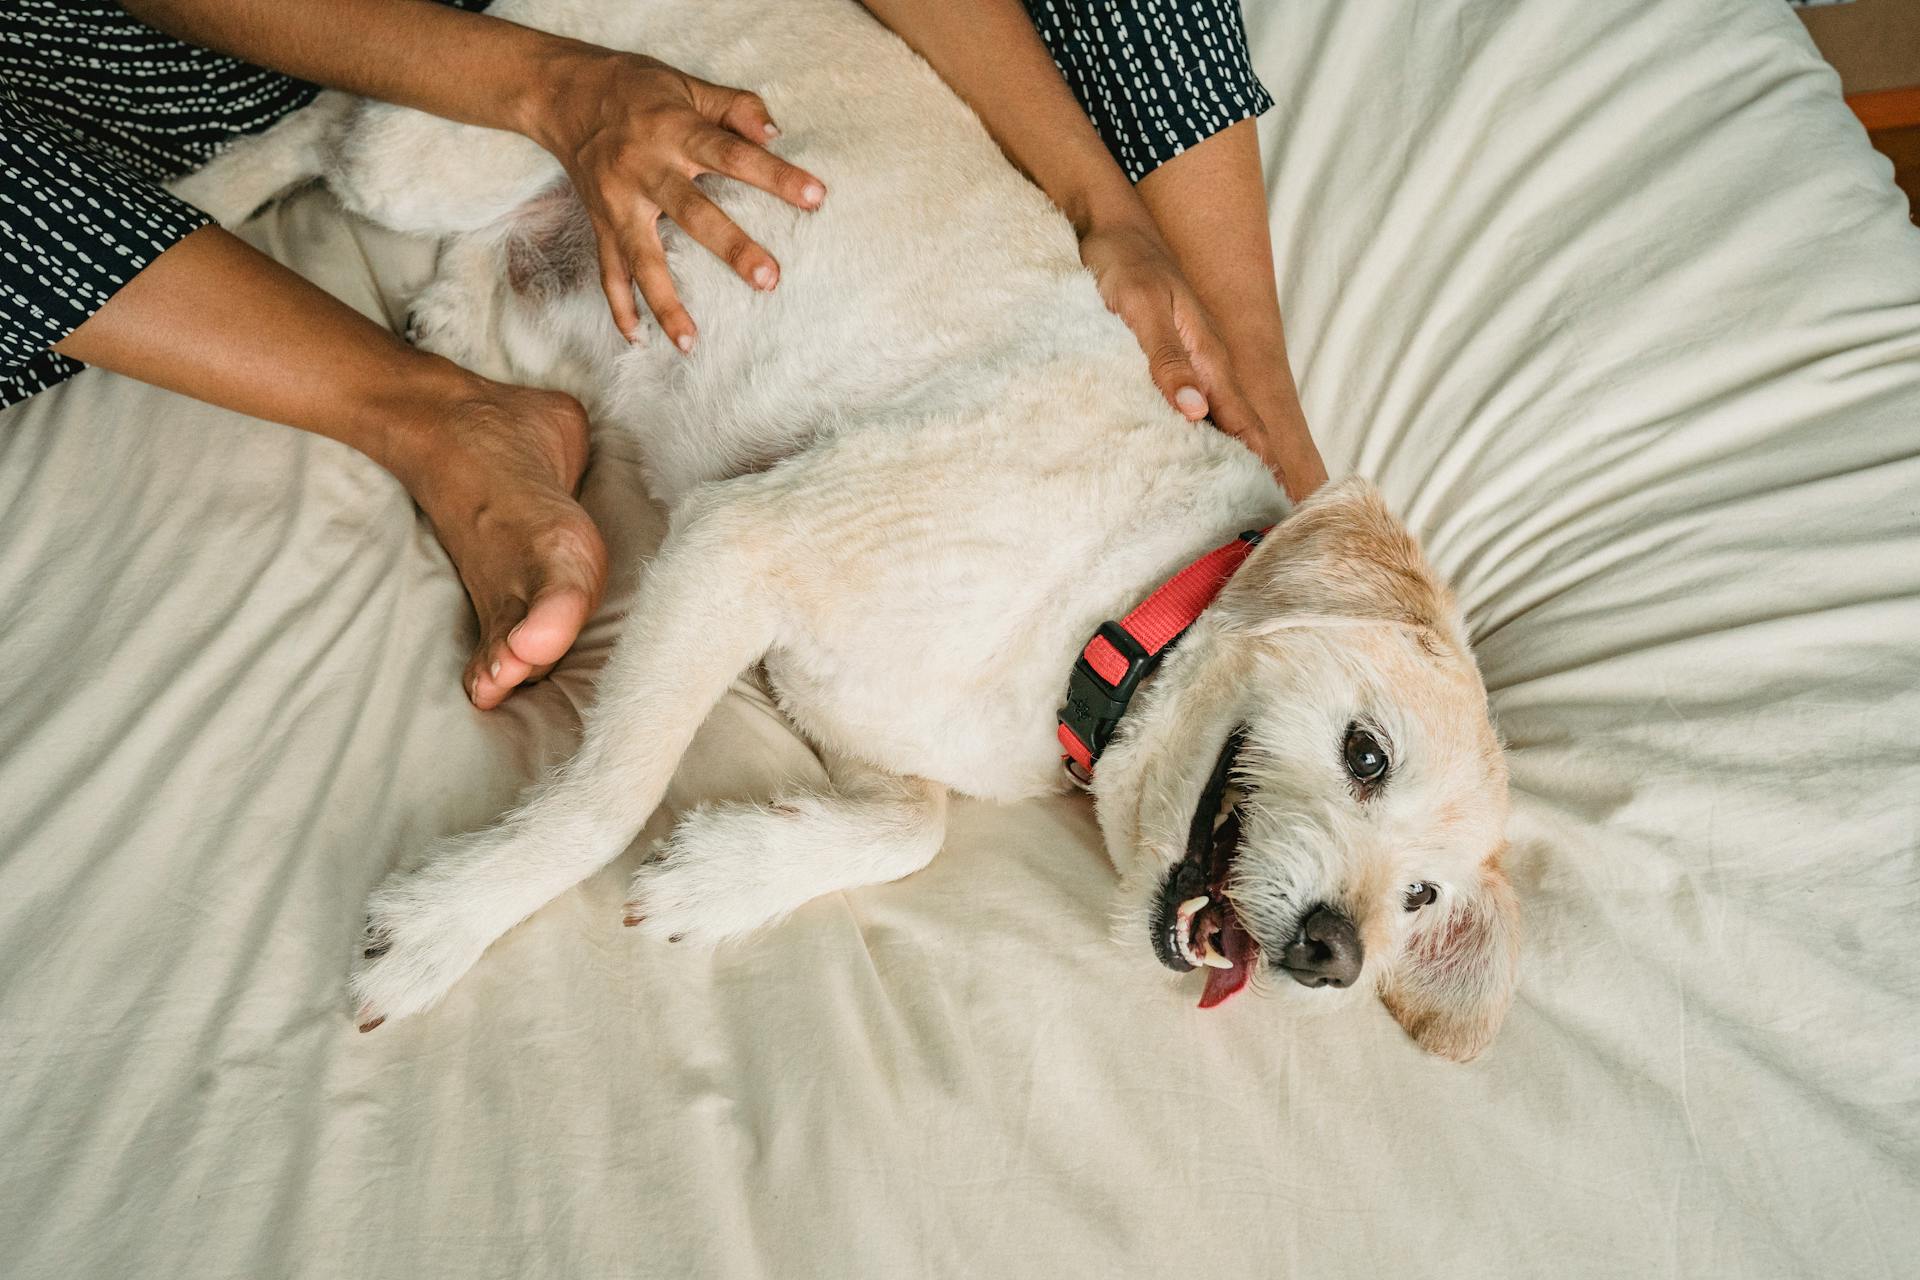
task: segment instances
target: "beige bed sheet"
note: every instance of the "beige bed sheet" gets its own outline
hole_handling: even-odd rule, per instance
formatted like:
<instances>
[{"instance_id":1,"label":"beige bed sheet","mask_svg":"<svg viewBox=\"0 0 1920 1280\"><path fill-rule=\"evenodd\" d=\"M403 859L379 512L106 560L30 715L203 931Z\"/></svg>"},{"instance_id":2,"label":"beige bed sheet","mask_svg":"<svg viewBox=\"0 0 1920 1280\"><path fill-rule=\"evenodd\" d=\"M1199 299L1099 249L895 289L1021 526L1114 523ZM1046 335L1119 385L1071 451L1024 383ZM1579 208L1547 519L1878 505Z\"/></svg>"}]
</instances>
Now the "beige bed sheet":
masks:
<instances>
[{"instance_id":1,"label":"beige bed sheet","mask_svg":"<svg viewBox=\"0 0 1920 1280\"><path fill-rule=\"evenodd\" d=\"M1109 878L1083 801L959 807L945 854L907 882L821 900L763 938L710 955L644 943L619 927L621 880L640 850L517 928L433 1014L359 1037L341 991L364 894L396 857L434 835L483 823L569 745L640 559L659 536L629 452L603 443L586 489L626 576L563 670L492 716L469 710L456 680L472 624L451 568L395 483L346 449L91 373L0 418L0 1274L9 1277L941 1276L1911 1276L1920 1250L1920 235L1796 22L1774 0L1248 2L1257 62L1281 104L1264 125L1284 299L1306 403L1333 469L1376 476L1459 586L1513 758L1518 881L1529 930L1521 995L1500 1042L1464 1069L1421 1056L1383 1011L1302 1020L1254 999L1214 1012L1104 932ZM353 224L312 192L259 219L250 234L358 307L394 321L430 250ZM672 798L758 793L817 766L745 682L707 725Z\"/></svg>"}]
</instances>

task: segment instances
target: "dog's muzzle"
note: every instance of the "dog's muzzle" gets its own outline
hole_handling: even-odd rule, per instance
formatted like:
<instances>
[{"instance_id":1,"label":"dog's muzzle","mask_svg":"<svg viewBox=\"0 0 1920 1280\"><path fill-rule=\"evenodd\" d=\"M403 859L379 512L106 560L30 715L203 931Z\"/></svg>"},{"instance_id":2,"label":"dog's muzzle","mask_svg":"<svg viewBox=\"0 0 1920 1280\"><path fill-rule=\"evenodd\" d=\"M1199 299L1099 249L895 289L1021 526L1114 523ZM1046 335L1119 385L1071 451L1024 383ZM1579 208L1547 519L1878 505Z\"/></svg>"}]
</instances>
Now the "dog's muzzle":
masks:
<instances>
[{"instance_id":1,"label":"dog's muzzle","mask_svg":"<svg viewBox=\"0 0 1920 1280\"><path fill-rule=\"evenodd\" d=\"M1170 869L1164 881L1152 925L1154 951L1162 963L1179 973L1205 966L1209 971L1200 1006L1207 1009L1225 1001L1247 984L1260 951L1257 944L1238 919L1227 893L1233 860L1239 849L1245 795L1233 785L1233 773L1244 731L1236 730L1223 746L1191 820L1185 858Z\"/></svg>"}]
</instances>

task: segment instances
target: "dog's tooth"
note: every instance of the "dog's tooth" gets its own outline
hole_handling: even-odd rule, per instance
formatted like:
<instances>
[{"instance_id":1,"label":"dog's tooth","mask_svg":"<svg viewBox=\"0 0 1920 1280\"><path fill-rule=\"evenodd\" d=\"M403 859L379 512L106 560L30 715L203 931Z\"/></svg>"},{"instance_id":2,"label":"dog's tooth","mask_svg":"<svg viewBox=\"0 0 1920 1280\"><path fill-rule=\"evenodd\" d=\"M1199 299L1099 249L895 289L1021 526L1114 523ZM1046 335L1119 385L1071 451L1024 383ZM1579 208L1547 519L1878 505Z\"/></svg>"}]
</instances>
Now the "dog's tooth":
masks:
<instances>
[{"instance_id":1,"label":"dog's tooth","mask_svg":"<svg viewBox=\"0 0 1920 1280\"><path fill-rule=\"evenodd\" d=\"M1176 910L1175 942L1182 956L1190 964L1198 966L1206 962L1194 950L1191 935L1191 926L1194 918L1210 901L1210 895L1200 895L1183 901Z\"/></svg>"},{"instance_id":2,"label":"dog's tooth","mask_svg":"<svg viewBox=\"0 0 1920 1280\"><path fill-rule=\"evenodd\" d=\"M1213 943L1213 938L1210 936L1202 942L1198 963L1212 968L1223 969L1229 969L1233 967L1230 960L1218 952Z\"/></svg>"}]
</instances>

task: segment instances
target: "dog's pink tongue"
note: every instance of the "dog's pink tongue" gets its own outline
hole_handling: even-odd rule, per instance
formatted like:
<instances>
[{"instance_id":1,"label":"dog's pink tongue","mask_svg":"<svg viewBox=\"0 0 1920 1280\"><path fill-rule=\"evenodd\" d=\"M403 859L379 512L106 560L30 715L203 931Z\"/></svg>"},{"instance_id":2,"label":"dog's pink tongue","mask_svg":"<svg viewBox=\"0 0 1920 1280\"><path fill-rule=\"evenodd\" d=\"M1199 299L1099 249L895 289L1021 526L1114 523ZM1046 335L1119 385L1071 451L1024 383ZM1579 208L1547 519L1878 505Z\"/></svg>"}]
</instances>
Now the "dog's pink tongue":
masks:
<instances>
[{"instance_id":1,"label":"dog's pink tongue","mask_svg":"<svg viewBox=\"0 0 1920 1280\"><path fill-rule=\"evenodd\" d=\"M1221 937L1222 952L1231 963L1230 968L1208 968L1205 988L1198 1007L1205 1009L1219 1005L1242 989L1248 982L1258 949L1250 935L1230 915L1224 925Z\"/></svg>"}]
</instances>

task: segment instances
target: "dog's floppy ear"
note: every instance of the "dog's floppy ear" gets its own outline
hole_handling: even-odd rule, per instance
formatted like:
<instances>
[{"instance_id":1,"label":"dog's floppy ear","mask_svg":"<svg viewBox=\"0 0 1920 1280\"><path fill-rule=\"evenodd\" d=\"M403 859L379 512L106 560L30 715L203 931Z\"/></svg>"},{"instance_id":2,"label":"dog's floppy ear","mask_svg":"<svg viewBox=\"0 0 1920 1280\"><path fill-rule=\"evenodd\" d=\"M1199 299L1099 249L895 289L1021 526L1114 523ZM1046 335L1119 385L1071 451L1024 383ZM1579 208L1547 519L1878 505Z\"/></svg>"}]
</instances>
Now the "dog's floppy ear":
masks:
<instances>
[{"instance_id":1,"label":"dog's floppy ear","mask_svg":"<svg viewBox=\"0 0 1920 1280\"><path fill-rule=\"evenodd\" d=\"M1468 1062L1491 1043L1510 1005L1517 979L1519 919L1517 900L1501 865L1502 848L1480 865L1477 882L1452 888L1441 910L1425 910L1402 954L1380 980L1379 994L1393 1016L1424 1049L1455 1061Z\"/></svg>"},{"instance_id":2,"label":"dog's floppy ear","mask_svg":"<svg viewBox=\"0 0 1920 1280\"><path fill-rule=\"evenodd\" d=\"M1286 628L1310 620L1395 624L1461 649L1465 647L1454 604L1405 527L1394 517L1373 485L1354 477L1316 492L1275 528L1221 599L1231 626L1256 633Z\"/></svg>"}]
</instances>

